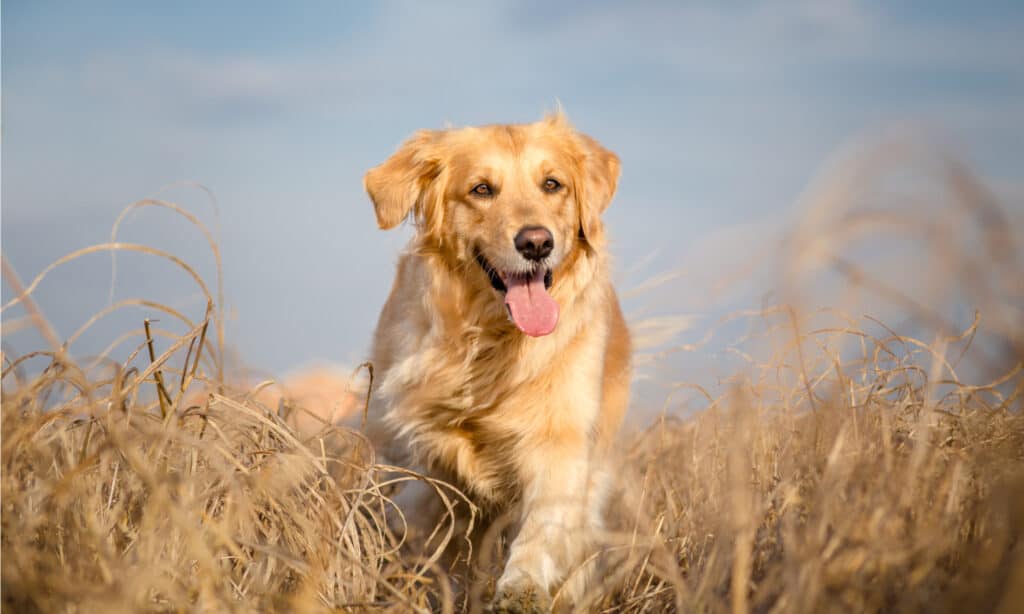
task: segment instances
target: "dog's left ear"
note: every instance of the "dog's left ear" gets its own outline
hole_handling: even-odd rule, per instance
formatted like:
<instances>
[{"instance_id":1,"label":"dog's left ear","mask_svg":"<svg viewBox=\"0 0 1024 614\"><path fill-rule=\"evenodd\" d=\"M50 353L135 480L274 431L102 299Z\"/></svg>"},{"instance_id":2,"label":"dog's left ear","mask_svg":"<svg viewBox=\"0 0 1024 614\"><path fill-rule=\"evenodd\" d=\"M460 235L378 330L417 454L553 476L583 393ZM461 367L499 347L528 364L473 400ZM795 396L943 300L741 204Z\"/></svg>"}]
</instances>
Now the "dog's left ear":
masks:
<instances>
[{"instance_id":1,"label":"dog's left ear","mask_svg":"<svg viewBox=\"0 0 1024 614\"><path fill-rule=\"evenodd\" d=\"M374 205L378 224L381 229L389 229L398 225L413 211L419 223L436 213L430 190L431 185L441 172L441 163L434 150L438 132L423 129L407 141L389 158L382 164L369 170L364 177L364 187Z\"/></svg>"},{"instance_id":2,"label":"dog's left ear","mask_svg":"<svg viewBox=\"0 0 1024 614\"><path fill-rule=\"evenodd\" d=\"M603 239L603 224L600 217L610 204L615 193L620 172L620 161L617 155L605 148L589 136L577 133L584 154L583 165L583 189L579 195L580 203L580 230L583 237L591 244L596 244Z\"/></svg>"}]
</instances>

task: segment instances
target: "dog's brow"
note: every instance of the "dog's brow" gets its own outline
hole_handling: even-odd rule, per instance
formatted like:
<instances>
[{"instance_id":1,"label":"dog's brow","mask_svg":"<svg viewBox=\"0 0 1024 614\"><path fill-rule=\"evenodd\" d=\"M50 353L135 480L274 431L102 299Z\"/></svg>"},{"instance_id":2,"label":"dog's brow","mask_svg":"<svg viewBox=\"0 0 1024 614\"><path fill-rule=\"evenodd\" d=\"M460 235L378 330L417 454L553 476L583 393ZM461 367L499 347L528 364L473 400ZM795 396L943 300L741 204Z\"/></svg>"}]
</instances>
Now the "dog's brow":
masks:
<instances>
[{"instance_id":1,"label":"dog's brow","mask_svg":"<svg viewBox=\"0 0 1024 614\"><path fill-rule=\"evenodd\" d=\"M556 157L550 149L550 148L542 146L531 146L523 153L524 161L531 169L538 169L543 173L553 172L563 166L556 162Z\"/></svg>"}]
</instances>

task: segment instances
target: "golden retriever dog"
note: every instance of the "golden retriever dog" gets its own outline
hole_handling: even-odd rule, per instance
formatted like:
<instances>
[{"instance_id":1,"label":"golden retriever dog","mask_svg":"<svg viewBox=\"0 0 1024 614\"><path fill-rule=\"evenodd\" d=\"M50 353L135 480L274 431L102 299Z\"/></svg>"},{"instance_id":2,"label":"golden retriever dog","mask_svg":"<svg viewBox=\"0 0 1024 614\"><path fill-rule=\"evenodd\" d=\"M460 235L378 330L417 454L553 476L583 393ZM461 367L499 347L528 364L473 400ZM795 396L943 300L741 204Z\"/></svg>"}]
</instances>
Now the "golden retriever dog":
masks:
<instances>
[{"instance_id":1,"label":"golden retriever dog","mask_svg":"<svg viewBox=\"0 0 1024 614\"><path fill-rule=\"evenodd\" d=\"M370 398L371 436L385 456L457 484L488 513L514 513L515 531L492 606L498 611L532 611L549 607L555 591L571 605L585 590L587 573L573 573L593 550L609 485L607 453L627 409L630 378L630 339L610 277L602 215L614 196L620 168L617 156L572 127L560 112L534 124L488 126L418 132L382 164L367 172L364 181L381 229L391 229L411 216L417 232L398 262L396 277L373 338L372 359L377 375Z\"/></svg>"}]
</instances>

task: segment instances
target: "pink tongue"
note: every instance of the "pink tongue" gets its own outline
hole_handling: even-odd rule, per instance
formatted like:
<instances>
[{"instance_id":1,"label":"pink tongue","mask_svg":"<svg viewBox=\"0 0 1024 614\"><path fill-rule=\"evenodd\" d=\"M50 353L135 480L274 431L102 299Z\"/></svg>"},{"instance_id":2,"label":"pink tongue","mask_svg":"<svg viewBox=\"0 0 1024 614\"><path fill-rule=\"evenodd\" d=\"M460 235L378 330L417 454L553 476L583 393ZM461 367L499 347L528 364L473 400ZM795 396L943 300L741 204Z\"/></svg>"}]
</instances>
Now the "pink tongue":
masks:
<instances>
[{"instance_id":1,"label":"pink tongue","mask_svg":"<svg viewBox=\"0 0 1024 614\"><path fill-rule=\"evenodd\" d=\"M531 277L515 276L503 280L507 288L505 303L515 324L523 333L535 337L547 335L553 331L559 319L559 304L547 293L544 282L545 271L541 269Z\"/></svg>"}]
</instances>

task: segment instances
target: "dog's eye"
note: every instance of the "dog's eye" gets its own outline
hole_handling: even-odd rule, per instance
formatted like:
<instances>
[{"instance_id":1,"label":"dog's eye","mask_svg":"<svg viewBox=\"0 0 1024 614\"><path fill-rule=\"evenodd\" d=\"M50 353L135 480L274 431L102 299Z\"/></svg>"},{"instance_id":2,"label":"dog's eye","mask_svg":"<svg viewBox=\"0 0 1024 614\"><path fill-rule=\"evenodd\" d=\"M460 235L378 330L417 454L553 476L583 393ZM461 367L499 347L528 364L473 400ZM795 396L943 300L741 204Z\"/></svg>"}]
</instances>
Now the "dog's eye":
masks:
<instances>
[{"instance_id":1,"label":"dog's eye","mask_svg":"<svg viewBox=\"0 0 1024 614\"><path fill-rule=\"evenodd\" d=\"M471 194L478 196L489 196L493 195L493 189L489 184L485 183L481 183L474 186L471 191Z\"/></svg>"},{"instance_id":2,"label":"dog's eye","mask_svg":"<svg viewBox=\"0 0 1024 614\"><path fill-rule=\"evenodd\" d=\"M557 192L563 185L553 178L549 178L545 180L543 185L543 189L548 192Z\"/></svg>"}]
</instances>

